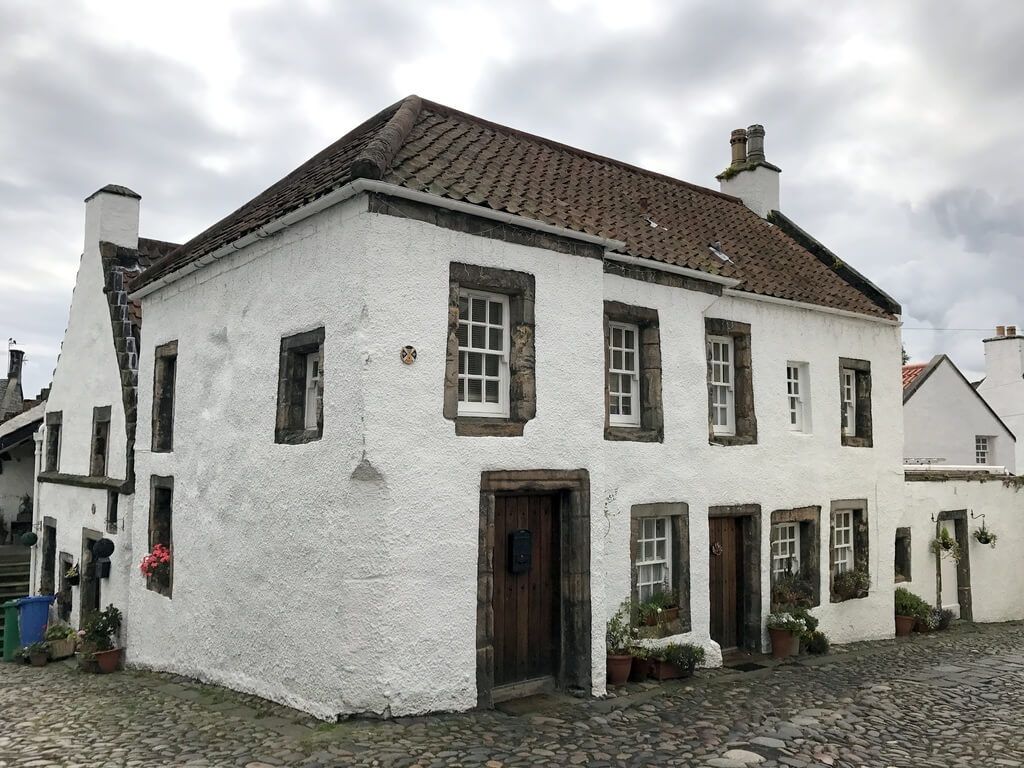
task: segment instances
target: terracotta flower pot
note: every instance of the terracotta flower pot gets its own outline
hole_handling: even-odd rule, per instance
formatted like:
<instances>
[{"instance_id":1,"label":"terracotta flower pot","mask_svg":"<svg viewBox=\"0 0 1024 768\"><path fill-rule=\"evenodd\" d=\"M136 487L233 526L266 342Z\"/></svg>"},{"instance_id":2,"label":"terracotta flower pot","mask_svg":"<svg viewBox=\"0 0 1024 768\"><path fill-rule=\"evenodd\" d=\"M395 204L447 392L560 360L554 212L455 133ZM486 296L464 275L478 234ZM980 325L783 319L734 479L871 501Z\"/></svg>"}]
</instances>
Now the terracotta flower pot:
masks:
<instances>
[{"instance_id":1,"label":"terracotta flower pot","mask_svg":"<svg viewBox=\"0 0 1024 768\"><path fill-rule=\"evenodd\" d=\"M607 674L608 684L613 685L622 685L626 683L629 678L634 658L630 655L613 655L609 654L607 657Z\"/></svg>"},{"instance_id":2,"label":"terracotta flower pot","mask_svg":"<svg viewBox=\"0 0 1024 768\"><path fill-rule=\"evenodd\" d=\"M629 681L634 682L640 682L645 681L648 677L652 675L653 669L653 662L649 659L634 658L629 676Z\"/></svg>"},{"instance_id":3,"label":"terracotta flower pot","mask_svg":"<svg viewBox=\"0 0 1024 768\"><path fill-rule=\"evenodd\" d=\"M654 660L653 671L652 677L660 681L688 677L692 675L693 670L689 668L684 668L662 660Z\"/></svg>"},{"instance_id":4,"label":"terracotta flower pot","mask_svg":"<svg viewBox=\"0 0 1024 768\"><path fill-rule=\"evenodd\" d=\"M772 651L772 657L776 659L784 659L792 654L792 648L794 641L799 642L797 636L790 630L770 628L768 630L771 639Z\"/></svg>"},{"instance_id":5,"label":"terracotta flower pot","mask_svg":"<svg viewBox=\"0 0 1024 768\"><path fill-rule=\"evenodd\" d=\"M98 651L94 653L94 659L101 674L105 674L113 672L117 670L121 661L123 649L119 648L106 651Z\"/></svg>"},{"instance_id":6,"label":"terracotta flower pot","mask_svg":"<svg viewBox=\"0 0 1024 768\"><path fill-rule=\"evenodd\" d=\"M31 666L41 667L46 665L48 661L48 652L40 652L38 653L33 653L29 655L29 662Z\"/></svg>"},{"instance_id":7,"label":"terracotta flower pot","mask_svg":"<svg viewBox=\"0 0 1024 768\"><path fill-rule=\"evenodd\" d=\"M916 617L896 615L895 618L895 632L896 636L909 636L913 631L917 621Z\"/></svg>"}]
</instances>

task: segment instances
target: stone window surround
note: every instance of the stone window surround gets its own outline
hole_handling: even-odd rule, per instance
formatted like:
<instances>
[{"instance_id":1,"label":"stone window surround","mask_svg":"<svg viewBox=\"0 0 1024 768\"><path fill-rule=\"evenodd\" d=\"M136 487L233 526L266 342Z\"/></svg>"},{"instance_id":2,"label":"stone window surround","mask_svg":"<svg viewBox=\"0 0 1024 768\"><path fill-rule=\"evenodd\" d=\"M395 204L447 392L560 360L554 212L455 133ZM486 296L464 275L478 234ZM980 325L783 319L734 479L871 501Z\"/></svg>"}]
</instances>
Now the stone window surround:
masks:
<instances>
[{"instance_id":1,"label":"stone window surround","mask_svg":"<svg viewBox=\"0 0 1024 768\"><path fill-rule=\"evenodd\" d=\"M275 442L279 444L303 444L321 439L323 432L323 407L321 396L317 416L317 426L314 430L305 428L305 421L307 354L320 353L320 385L322 393L324 385L324 350L325 328L321 326L309 331L282 337L280 345L279 374Z\"/></svg>"},{"instance_id":2,"label":"stone window surround","mask_svg":"<svg viewBox=\"0 0 1024 768\"><path fill-rule=\"evenodd\" d=\"M895 535L895 550L894 579L896 583L900 583L912 581L912 529L909 527L897 527ZM899 568L895 567L895 563L900 561L902 555L904 562L904 573L901 573Z\"/></svg>"},{"instance_id":3,"label":"stone window surround","mask_svg":"<svg viewBox=\"0 0 1024 768\"><path fill-rule=\"evenodd\" d=\"M535 299L535 277L531 274L510 270L452 262L449 266L449 291L446 357L443 397L443 417L454 422L456 436L494 436L515 437L523 435L524 424L536 416L534 303ZM462 289L504 294L509 297L509 417L466 416L458 414L459 316L459 296Z\"/></svg>"},{"instance_id":4,"label":"stone window surround","mask_svg":"<svg viewBox=\"0 0 1024 768\"><path fill-rule=\"evenodd\" d=\"M968 511L965 509L940 511L936 517L935 526L935 536L939 536L944 522L954 522L954 529L953 534L961 549L961 560L956 564L957 597L960 608L960 619L968 622L973 621L973 601L971 581L970 538L968 531ZM941 578L941 553L935 553L936 575L936 586L937 592L941 593L942 589Z\"/></svg>"},{"instance_id":5,"label":"stone window surround","mask_svg":"<svg viewBox=\"0 0 1024 768\"><path fill-rule=\"evenodd\" d=\"M605 413L604 440L613 441L664 442L664 417L662 401L662 372L658 310L606 300L604 304L605 398ZM615 322L637 325L639 332L639 357L638 361L640 420L640 426L614 426L610 424L608 397L610 360L609 356L610 330L609 324Z\"/></svg>"},{"instance_id":6,"label":"stone window surround","mask_svg":"<svg viewBox=\"0 0 1024 768\"><path fill-rule=\"evenodd\" d=\"M165 490L169 492L169 504L167 524L167 541L166 545L172 554L170 573L167 584L161 587L155 583L151 577L146 579L146 588L168 598L172 598L174 565L173 530L173 502L174 480L173 476L159 476L153 475L150 479L150 494L148 534L149 552L152 552L154 546L159 543L154 535L157 510L158 490Z\"/></svg>"},{"instance_id":7,"label":"stone window surround","mask_svg":"<svg viewBox=\"0 0 1024 768\"><path fill-rule=\"evenodd\" d=\"M494 687L494 638L493 585L495 496L501 494L560 493L561 602L562 608L560 667L556 681L559 689L590 695L592 688L592 664L590 554L590 484L587 470L550 470L485 471L481 473L479 523L476 646L477 650L476 670L478 706L485 709L493 706L492 692Z\"/></svg>"},{"instance_id":8,"label":"stone window surround","mask_svg":"<svg viewBox=\"0 0 1024 768\"><path fill-rule=\"evenodd\" d=\"M812 586L812 608L820 605L820 587L821 583L820 562L820 525L821 507L816 505L796 508L775 510L771 512L771 525L786 523L795 523L799 525L800 573ZM769 553L772 539L769 535ZM777 607L772 604L772 611Z\"/></svg>"},{"instance_id":9,"label":"stone window surround","mask_svg":"<svg viewBox=\"0 0 1024 768\"><path fill-rule=\"evenodd\" d=\"M750 323L705 317L705 339L712 336L727 336L733 339L734 411L735 435L714 434L712 412L712 378L710 352L706 352L707 366L708 432L710 444L727 446L734 445L748 445L757 443L757 424L753 393L751 328Z\"/></svg>"},{"instance_id":10,"label":"stone window surround","mask_svg":"<svg viewBox=\"0 0 1024 768\"><path fill-rule=\"evenodd\" d=\"M665 517L669 519L671 540L671 586L678 596L679 613L678 626L669 627L675 635L691 631L690 568L689 529L689 508L686 502L659 502L632 505L630 513L630 536L631 608L633 624L637 625L639 600L636 566L641 523L644 518Z\"/></svg>"},{"instance_id":11,"label":"stone window surround","mask_svg":"<svg viewBox=\"0 0 1024 768\"><path fill-rule=\"evenodd\" d=\"M761 651L762 621L761 610L762 606L761 583L762 574L761 559L762 516L760 504L736 504L708 507L708 519L719 517L741 517L744 566L743 632L745 647L751 650Z\"/></svg>"},{"instance_id":12,"label":"stone window surround","mask_svg":"<svg viewBox=\"0 0 1024 768\"><path fill-rule=\"evenodd\" d=\"M173 436L177 357L178 353L178 341L174 340L158 346L154 349L154 379L153 388L151 452L173 452Z\"/></svg>"},{"instance_id":13,"label":"stone window surround","mask_svg":"<svg viewBox=\"0 0 1024 768\"><path fill-rule=\"evenodd\" d=\"M830 602L837 603L868 596L867 594L853 598L841 598L836 596L832 588L835 576L834 567L834 513L838 511L853 511L853 541L854 569L863 571L870 576L870 552L868 516L868 504L867 499L855 499L833 500L830 505L829 526L830 535L829 542L829 580Z\"/></svg>"},{"instance_id":14,"label":"stone window surround","mask_svg":"<svg viewBox=\"0 0 1024 768\"><path fill-rule=\"evenodd\" d=\"M871 372L870 361L840 357L838 362L839 386L840 426L842 423L843 393L843 369L849 369L854 371L856 380L855 435L844 435L840 427L841 445L855 447L872 447L871 382Z\"/></svg>"},{"instance_id":15,"label":"stone window surround","mask_svg":"<svg viewBox=\"0 0 1024 768\"><path fill-rule=\"evenodd\" d=\"M90 460L90 468L89 475L93 477L107 477L107 468L109 449L111 406L97 406L93 408ZM106 424L106 433L102 446L98 445L100 437L97 433L99 424Z\"/></svg>"},{"instance_id":16,"label":"stone window surround","mask_svg":"<svg viewBox=\"0 0 1024 768\"><path fill-rule=\"evenodd\" d=\"M46 434L45 459L44 469L48 472L57 472L59 468L61 443L62 421L62 410L45 413Z\"/></svg>"}]
</instances>

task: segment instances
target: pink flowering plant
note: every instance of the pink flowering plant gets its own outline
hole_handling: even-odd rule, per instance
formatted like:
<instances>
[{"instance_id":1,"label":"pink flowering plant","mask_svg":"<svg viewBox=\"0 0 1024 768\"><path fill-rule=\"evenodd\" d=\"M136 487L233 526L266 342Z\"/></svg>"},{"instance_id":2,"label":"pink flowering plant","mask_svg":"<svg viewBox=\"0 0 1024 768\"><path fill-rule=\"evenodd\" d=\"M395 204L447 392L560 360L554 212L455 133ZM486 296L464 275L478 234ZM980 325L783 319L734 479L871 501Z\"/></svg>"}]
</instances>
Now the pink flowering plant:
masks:
<instances>
[{"instance_id":1,"label":"pink flowering plant","mask_svg":"<svg viewBox=\"0 0 1024 768\"><path fill-rule=\"evenodd\" d=\"M145 555L140 564L140 571L145 577L154 579L160 583L166 583L170 576L171 560L171 553L169 549L162 544L156 544L153 548L152 552Z\"/></svg>"}]
</instances>

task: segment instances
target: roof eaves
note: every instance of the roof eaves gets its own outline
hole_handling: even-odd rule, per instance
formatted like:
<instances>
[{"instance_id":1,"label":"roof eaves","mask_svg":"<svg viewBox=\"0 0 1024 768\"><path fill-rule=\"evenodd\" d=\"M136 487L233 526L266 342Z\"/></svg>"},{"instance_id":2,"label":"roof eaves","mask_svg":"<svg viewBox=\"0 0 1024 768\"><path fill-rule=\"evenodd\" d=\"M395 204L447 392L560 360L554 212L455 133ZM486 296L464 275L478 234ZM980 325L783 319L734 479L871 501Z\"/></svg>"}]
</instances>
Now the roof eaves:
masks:
<instances>
[{"instance_id":1,"label":"roof eaves","mask_svg":"<svg viewBox=\"0 0 1024 768\"><path fill-rule=\"evenodd\" d=\"M942 353L933 357L926 366L922 369L908 386L903 390L903 404L905 405L913 394L921 387L924 382L937 368L943 359L949 360L947 356Z\"/></svg>"}]
</instances>

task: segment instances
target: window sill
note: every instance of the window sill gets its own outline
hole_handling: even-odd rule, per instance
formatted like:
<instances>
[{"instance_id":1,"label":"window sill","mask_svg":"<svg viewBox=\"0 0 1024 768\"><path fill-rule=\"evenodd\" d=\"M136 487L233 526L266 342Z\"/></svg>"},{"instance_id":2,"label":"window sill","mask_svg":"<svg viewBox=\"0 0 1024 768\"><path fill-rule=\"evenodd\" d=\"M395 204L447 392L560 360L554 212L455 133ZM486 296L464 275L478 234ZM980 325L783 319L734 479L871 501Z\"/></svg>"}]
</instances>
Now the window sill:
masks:
<instances>
[{"instance_id":1,"label":"window sill","mask_svg":"<svg viewBox=\"0 0 1024 768\"><path fill-rule=\"evenodd\" d=\"M835 594L830 595L830 601L832 604L848 602L854 600L864 599L869 596L868 590L861 593L850 597L842 597Z\"/></svg>"},{"instance_id":2,"label":"window sill","mask_svg":"<svg viewBox=\"0 0 1024 768\"><path fill-rule=\"evenodd\" d=\"M863 447L872 448L872 437L859 437L842 435L841 438L841 445L848 447Z\"/></svg>"},{"instance_id":3,"label":"window sill","mask_svg":"<svg viewBox=\"0 0 1024 768\"><path fill-rule=\"evenodd\" d=\"M498 418L459 416L455 419L455 430L456 436L476 437L522 437L524 430L524 422L514 421L508 418Z\"/></svg>"},{"instance_id":4,"label":"window sill","mask_svg":"<svg viewBox=\"0 0 1024 768\"><path fill-rule=\"evenodd\" d=\"M728 446L745 445L752 445L756 444L756 438L752 436L730 435L712 435L709 440L710 445Z\"/></svg>"},{"instance_id":5,"label":"window sill","mask_svg":"<svg viewBox=\"0 0 1024 768\"><path fill-rule=\"evenodd\" d=\"M606 426L604 430L604 439L610 441L626 441L658 443L663 442L663 434L661 429L647 429L640 427L618 426Z\"/></svg>"},{"instance_id":6,"label":"window sill","mask_svg":"<svg viewBox=\"0 0 1024 768\"><path fill-rule=\"evenodd\" d=\"M283 430L278 430L275 435L275 443L280 444L302 444L320 440L322 436L322 429L285 429Z\"/></svg>"}]
</instances>

